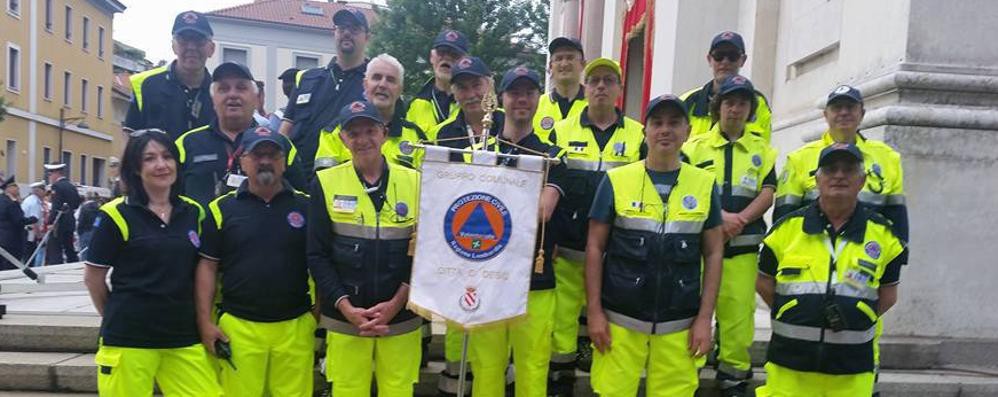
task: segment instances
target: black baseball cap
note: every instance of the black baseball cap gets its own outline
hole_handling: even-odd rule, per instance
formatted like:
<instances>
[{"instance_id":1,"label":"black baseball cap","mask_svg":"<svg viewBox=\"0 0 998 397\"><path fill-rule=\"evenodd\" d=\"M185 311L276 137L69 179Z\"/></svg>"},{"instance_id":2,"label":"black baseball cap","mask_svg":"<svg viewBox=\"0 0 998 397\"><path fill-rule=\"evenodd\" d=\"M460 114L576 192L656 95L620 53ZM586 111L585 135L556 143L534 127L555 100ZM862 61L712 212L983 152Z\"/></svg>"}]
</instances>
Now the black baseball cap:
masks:
<instances>
[{"instance_id":1,"label":"black baseball cap","mask_svg":"<svg viewBox=\"0 0 998 397\"><path fill-rule=\"evenodd\" d=\"M213 37L213 31L208 20L202 14L195 11L185 11L176 16L172 29L172 34L176 35L182 32L191 31L198 33L206 37Z\"/></svg>"},{"instance_id":2,"label":"black baseball cap","mask_svg":"<svg viewBox=\"0 0 998 397\"><path fill-rule=\"evenodd\" d=\"M673 107L680 111L684 117L689 121L689 111L685 101L672 94L663 94L651 100L646 107L644 120L646 123L648 118L657 108L667 106Z\"/></svg>"},{"instance_id":3,"label":"black baseball cap","mask_svg":"<svg viewBox=\"0 0 998 397\"><path fill-rule=\"evenodd\" d=\"M369 30L369 27L367 19L363 12L357 9L346 7L336 12L333 17L333 21L335 25L356 25L364 28L365 31Z\"/></svg>"},{"instance_id":4,"label":"black baseball cap","mask_svg":"<svg viewBox=\"0 0 998 397\"><path fill-rule=\"evenodd\" d=\"M296 68L289 68L284 71L279 75L278 79L283 81L290 80L294 80L297 74L300 70Z\"/></svg>"},{"instance_id":5,"label":"black baseball cap","mask_svg":"<svg viewBox=\"0 0 998 397\"><path fill-rule=\"evenodd\" d=\"M338 123L343 129L349 123L354 120L361 118L369 119L378 123L384 125L385 123L377 109L373 104L365 100L360 101L355 101L343 107L339 113L338 119Z\"/></svg>"},{"instance_id":6,"label":"black baseball cap","mask_svg":"<svg viewBox=\"0 0 998 397\"><path fill-rule=\"evenodd\" d=\"M826 106L836 99L844 99L862 104L863 102L863 98L861 92L857 89L848 85L841 85L829 93L826 102Z\"/></svg>"},{"instance_id":7,"label":"black baseball cap","mask_svg":"<svg viewBox=\"0 0 998 397\"><path fill-rule=\"evenodd\" d=\"M469 42L466 36L462 33L456 30L449 29L445 29L437 35L432 44L432 48L444 47L448 47L463 55L468 53Z\"/></svg>"},{"instance_id":8,"label":"black baseball cap","mask_svg":"<svg viewBox=\"0 0 998 397\"><path fill-rule=\"evenodd\" d=\"M503 92L509 89L517 80L524 79L529 80L539 91L541 88L540 77L538 73L530 69L525 66L521 65L507 71L504 75L500 85L500 92Z\"/></svg>"},{"instance_id":9,"label":"black baseball cap","mask_svg":"<svg viewBox=\"0 0 998 397\"><path fill-rule=\"evenodd\" d=\"M292 145L288 138L281 134L263 126L251 127L243 132L240 143L241 153L246 153L250 152L260 144L264 142L271 142L278 146L282 152L286 154L290 152Z\"/></svg>"},{"instance_id":10,"label":"black baseball cap","mask_svg":"<svg viewBox=\"0 0 998 397\"><path fill-rule=\"evenodd\" d=\"M244 78L250 80L256 81L247 67L241 64L233 62L225 62L216 67L212 73L212 81L217 82L223 78L235 75L237 77Z\"/></svg>"},{"instance_id":11,"label":"black baseball cap","mask_svg":"<svg viewBox=\"0 0 998 397\"><path fill-rule=\"evenodd\" d=\"M581 43L578 39L567 37L557 37L550 42L548 46L548 50L549 54L553 54L555 50L562 48L567 47L574 49L578 51L584 55L584 51Z\"/></svg>"},{"instance_id":12,"label":"black baseball cap","mask_svg":"<svg viewBox=\"0 0 998 397\"><path fill-rule=\"evenodd\" d=\"M468 76L481 77L488 76L492 73L488 67L480 58L472 56L465 56L458 60L452 68L451 81L457 80L459 76L470 75Z\"/></svg>"},{"instance_id":13,"label":"black baseball cap","mask_svg":"<svg viewBox=\"0 0 998 397\"><path fill-rule=\"evenodd\" d=\"M830 164L837 159L841 158L845 159L851 163L863 163L863 155L856 145L848 143L835 143L821 150L818 162L818 168L823 167Z\"/></svg>"},{"instance_id":14,"label":"black baseball cap","mask_svg":"<svg viewBox=\"0 0 998 397\"><path fill-rule=\"evenodd\" d=\"M710 50L714 50L718 46L725 43L729 43L733 45L738 48L740 52L745 53L745 47L744 42L742 36L735 32L731 31L723 31L714 36L711 42Z\"/></svg>"}]
</instances>

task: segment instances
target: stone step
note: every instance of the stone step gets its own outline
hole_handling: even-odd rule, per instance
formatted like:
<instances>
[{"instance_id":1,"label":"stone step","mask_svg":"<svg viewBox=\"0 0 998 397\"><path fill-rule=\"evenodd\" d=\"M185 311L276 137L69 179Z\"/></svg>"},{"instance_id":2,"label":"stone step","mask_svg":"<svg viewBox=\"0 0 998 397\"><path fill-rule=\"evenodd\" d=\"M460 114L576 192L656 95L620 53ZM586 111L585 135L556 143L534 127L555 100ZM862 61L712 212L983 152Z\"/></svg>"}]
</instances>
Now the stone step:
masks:
<instances>
[{"instance_id":1,"label":"stone step","mask_svg":"<svg viewBox=\"0 0 998 397\"><path fill-rule=\"evenodd\" d=\"M0 390L48 392L75 392L92 393L96 391L96 368L91 354L40 352L0 352ZM880 385L884 396L942 397L981 397L998 395L998 371L993 369L964 367L960 368L925 370L885 370L880 376ZM421 373L416 396L435 396L437 378L443 367L442 362L431 362ZM713 370L705 369L701 373L701 391L698 395L708 397L718 395ZM578 372L577 396L591 396L588 374ZM759 385L765 380L765 373L756 367L753 382Z\"/></svg>"},{"instance_id":2,"label":"stone step","mask_svg":"<svg viewBox=\"0 0 998 397\"><path fill-rule=\"evenodd\" d=\"M33 314L29 313L11 313L0 319L0 351L19 352L55 352L92 353L96 352L100 319L96 315L64 313ZM882 369L926 369L953 366L998 366L998 339L953 339L887 336L882 339ZM751 350L754 365L760 366L764 364L766 347L771 333L768 329L758 329ZM435 323L433 329L434 334L429 353L429 360L442 360L444 327Z\"/></svg>"}]
</instances>

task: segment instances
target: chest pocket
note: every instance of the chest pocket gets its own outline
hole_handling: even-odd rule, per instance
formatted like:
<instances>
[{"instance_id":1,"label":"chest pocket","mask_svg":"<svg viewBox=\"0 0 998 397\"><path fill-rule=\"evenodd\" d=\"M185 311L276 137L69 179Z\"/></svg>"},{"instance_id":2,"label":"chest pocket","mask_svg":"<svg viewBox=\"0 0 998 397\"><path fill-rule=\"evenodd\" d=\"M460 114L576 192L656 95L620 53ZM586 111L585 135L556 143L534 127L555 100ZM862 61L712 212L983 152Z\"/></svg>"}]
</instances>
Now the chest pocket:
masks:
<instances>
[{"instance_id":1,"label":"chest pocket","mask_svg":"<svg viewBox=\"0 0 998 397\"><path fill-rule=\"evenodd\" d=\"M808 280L814 281L813 268L814 258L809 256L797 255L788 255L780 264L777 270L776 278L777 282L798 282Z\"/></svg>"}]
</instances>

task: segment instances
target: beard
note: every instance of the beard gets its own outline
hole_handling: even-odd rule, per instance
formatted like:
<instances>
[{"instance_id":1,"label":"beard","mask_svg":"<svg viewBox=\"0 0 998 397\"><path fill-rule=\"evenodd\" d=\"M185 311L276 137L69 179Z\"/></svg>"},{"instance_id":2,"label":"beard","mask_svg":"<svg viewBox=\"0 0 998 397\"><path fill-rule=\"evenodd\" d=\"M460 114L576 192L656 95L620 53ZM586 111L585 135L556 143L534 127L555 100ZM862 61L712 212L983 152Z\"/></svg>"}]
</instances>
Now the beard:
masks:
<instances>
[{"instance_id":1,"label":"beard","mask_svg":"<svg viewBox=\"0 0 998 397\"><path fill-rule=\"evenodd\" d=\"M254 178L258 184L265 186L272 186L277 180L276 175L273 170L259 170Z\"/></svg>"}]
</instances>

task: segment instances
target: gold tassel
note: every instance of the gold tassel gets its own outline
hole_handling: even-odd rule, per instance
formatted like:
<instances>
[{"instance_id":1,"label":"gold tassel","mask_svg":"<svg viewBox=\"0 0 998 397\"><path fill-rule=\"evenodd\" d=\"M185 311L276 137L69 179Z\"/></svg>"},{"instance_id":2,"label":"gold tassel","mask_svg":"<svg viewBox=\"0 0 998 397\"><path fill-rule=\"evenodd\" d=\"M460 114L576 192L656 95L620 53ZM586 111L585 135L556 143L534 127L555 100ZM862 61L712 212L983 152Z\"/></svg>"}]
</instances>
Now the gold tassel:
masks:
<instances>
[{"instance_id":1,"label":"gold tassel","mask_svg":"<svg viewBox=\"0 0 998 397\"><path fill-rule=\"evenodd\" d=\"M416 238L417 234L414 230L410 236L407 255L411 257L413 257L415 252L416 246Z\"/></svg>"},{"instance_id":2,"label":"gold tassel","mask_svg":"<svg viewBox=\"0 0 998 397\"><path fill-rule=\"evenodd\" d=\"M537 257L535 258L534 269L534 273L540 274L543 273L543 269L545 252L543 248L538 250Z\"/></svg>"}]
</instances>

